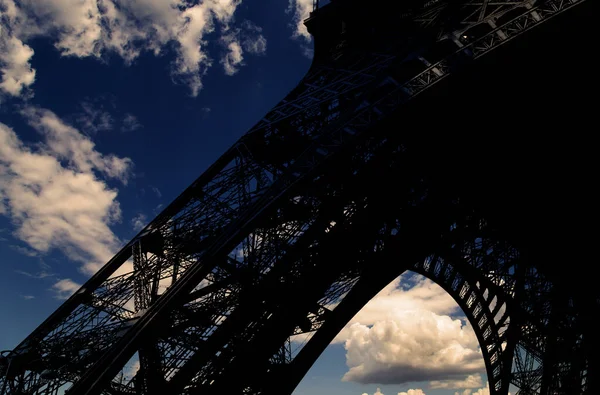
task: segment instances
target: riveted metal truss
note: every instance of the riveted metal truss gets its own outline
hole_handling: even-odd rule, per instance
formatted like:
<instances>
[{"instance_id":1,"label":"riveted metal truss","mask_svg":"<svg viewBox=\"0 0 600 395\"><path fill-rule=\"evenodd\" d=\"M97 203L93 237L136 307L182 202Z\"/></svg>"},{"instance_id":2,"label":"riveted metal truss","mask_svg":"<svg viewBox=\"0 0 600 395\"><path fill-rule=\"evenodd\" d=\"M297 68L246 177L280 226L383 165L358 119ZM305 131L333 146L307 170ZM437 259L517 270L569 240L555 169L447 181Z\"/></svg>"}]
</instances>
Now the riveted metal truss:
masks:
<instances>
[{"instance_id":1,"label":"riveted metal truss","mask_svg":"<svg viewBox=\"0 0 600 395\"><path fill-rule=\"evenodd\" d=\"M353 49L351 44L340 45L329 58L316 61L294 90L251 129L97 273L22 342L9 356L0 360L1 387L5 394L58 394L68 388L70 394L252 394L291 393L308 368L341 327L383 286L407 269L418 272L438 283L454 298L467 315L480 342L492 394L506 394L511 383L523 394L586 391L587 364L580 332L571 330L578 321L577 306L561 296L548 279L521 259L518 250L490 235L481 217L465 221L464 211L438 217L423 182L414 174L394 173L401 186L392 211L381 188L370 181L384 169L396 169L403 160L405 147L390 136L374 131L410 100L472 61L585 0L509 1L464 2L452 11L452 24L446 24L448 3L430 2L414 19L424 27L438 29L437 41L403 40L378 53ZM272 387L273 377L286 378L288 388ZM443 51L430 51L441 43L452 45ZM138 372L129 372L130 366L139 366Z\"/></svg>"}]
</instances>

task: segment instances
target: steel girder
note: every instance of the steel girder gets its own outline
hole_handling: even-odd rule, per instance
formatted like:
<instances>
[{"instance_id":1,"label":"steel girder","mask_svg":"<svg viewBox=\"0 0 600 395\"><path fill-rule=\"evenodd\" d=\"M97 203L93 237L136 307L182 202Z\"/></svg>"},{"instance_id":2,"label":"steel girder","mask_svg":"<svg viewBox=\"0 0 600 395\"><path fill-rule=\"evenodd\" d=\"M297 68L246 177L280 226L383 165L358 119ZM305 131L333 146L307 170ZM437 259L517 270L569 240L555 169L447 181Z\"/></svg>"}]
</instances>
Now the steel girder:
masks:
<instances>
[{"instance_id":1,"label":"steel girder","mask_svg":"<svg viewBox=\"0 0 600 395\"><path fill-rule=\"evenodd\" d=\"M70 394L211 393L219 389L241 393L269 393L268 378L276 374L288 377L289 394L334 332L391 278L408 269L425 274L446 289L469 316L481 344L492 392L506 394L509 382L519 387L522 393L565 393L566 384L584 390L587 368L578 331L570 330L577 322L577 307L554 291L551 283L526 263L516 263L518 255L509 245L498 248L503 256L480 254L504 241L475 235L451 246L423 241L441 235L452 237L441 229L460 223L461 217L447 215L435 220L418 210L414 217L431 225L429 230L403 225L423 237L401 254L404 264L378 276L367 269L390 259L398 248L383 248L406 233L390 225L390 221L414 224L413 213L392 218L373 209L378 195L365 195L360 188L380 169L402 160L403 147L372 131L408 101L453 73L462 64L476 59L583 0L539 2L522 1L466 3L453 10L454 24L439 24L447 4L433 4L414 19L425 27L438 29L436 38L454 43L454 49L439 58L427 53L437 43L416 40L394 43L381 53L370 53L346 43L333 52L329 60L318 59L298 86L25 340L0 365L5 394L56 394L71 386ZM405 178L405 208L424 205L425 188L413 177ZM263 352L243 379L233 380L259 343ZM300 351L292 350L293 338L306 333L317 333ZM336 266L331 252L345 247L349 238L356 241ZM134 377L125 376L124 367L129 362L141 365ZM548 332L557 328L573 334L557 336ZM271 300L274 288L281 297ZM576 367L573 358L584 361Z\"/></svg>"}]
</instances>

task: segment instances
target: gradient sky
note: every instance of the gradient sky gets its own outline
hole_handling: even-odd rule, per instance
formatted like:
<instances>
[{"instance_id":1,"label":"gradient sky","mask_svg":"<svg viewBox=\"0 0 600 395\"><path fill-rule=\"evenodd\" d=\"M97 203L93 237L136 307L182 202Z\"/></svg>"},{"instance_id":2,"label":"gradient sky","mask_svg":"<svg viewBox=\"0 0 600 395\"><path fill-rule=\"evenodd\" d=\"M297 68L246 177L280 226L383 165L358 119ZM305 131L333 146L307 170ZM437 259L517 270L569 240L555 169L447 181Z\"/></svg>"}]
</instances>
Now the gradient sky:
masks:
<instances>
[{"instance_id":1,"label":"gradient sky","mask_svg":"<svg viewBox=\"0 0 600 395\"><path fill-rule=\"evenodd\" d=\"M310 67L313 43L299 21L306 17L313 0L207 0L203 2L176 0L126 0L118 3L112 0L0 0L0 295L0 350L13 348L118 249L209 166L223 152L292 89ZM485 373L475 337L454 301L440 288L421 277L408 274L389 285L354 318L319 359L293 394L298 395L397 395L487 394ZM385 378L385 385L372 378Z\"/></svg>"}]
</instances>

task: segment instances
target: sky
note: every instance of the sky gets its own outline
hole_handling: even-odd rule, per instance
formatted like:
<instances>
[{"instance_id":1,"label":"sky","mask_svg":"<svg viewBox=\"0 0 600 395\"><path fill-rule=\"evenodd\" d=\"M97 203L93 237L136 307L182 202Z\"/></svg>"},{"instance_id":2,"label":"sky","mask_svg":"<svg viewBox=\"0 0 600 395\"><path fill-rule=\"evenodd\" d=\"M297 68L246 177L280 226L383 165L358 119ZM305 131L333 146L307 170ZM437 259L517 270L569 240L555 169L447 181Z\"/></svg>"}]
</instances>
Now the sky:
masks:
<instances>
[{"instance_id":1,"label":"sky","mask_svg":"<svg viewBox=\"0 0 600 395\"><path fill-rule=\"evenodd\" d=\"M294 87L311 65L313 42L301 22L312 8L312 0L204 0L0 0L0 350L12 349L103 264ZM340 333L308 373L293 395L488 395L483 360L474 334L455 302L441 288L426 279L408 272L383 289Z\"/></svg>"}]
</instances>

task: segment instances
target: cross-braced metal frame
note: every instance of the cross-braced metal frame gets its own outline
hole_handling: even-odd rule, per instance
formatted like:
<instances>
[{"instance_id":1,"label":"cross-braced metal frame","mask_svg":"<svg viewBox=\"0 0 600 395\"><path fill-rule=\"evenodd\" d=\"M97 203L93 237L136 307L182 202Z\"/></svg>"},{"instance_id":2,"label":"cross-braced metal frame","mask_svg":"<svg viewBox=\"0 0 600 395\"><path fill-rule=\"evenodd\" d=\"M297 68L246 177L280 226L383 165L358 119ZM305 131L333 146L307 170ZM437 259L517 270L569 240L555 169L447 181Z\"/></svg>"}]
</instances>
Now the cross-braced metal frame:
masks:
<instances>
[{"instance_id":1,"label":"cross-braced metal frame","mask_svg":"<svg viewBox=\"0 0 600 395\"><path fill-rule=\"evenodd\" d=\"M336 1L314 11L306 23L316 40L314 65L296 88L235 144L81 288L7 356L0 359L1 387L5 394L168 394L289 394L340 329L379 290L406 269L423 274L443 287L457 302L471 322L481 346L492 394L507 394L511 384L522 394L575 394L590 391L590 340L583 331L579 302L560 288L478 213L460 203L459 195L438 191L416 167L409 167L416 155L400 135L390 135L388 125L408 101L502 45L579 4L585 0L432 1L414 6L398 17L398 26L381 32L367 22L358 27L351 23L358 1ZM127 375L131 364L140 364L136 374ZM308 336L302 347L296 339ZM382 177L394 182L381 184Z\"/></svg>"}]
</instances>

